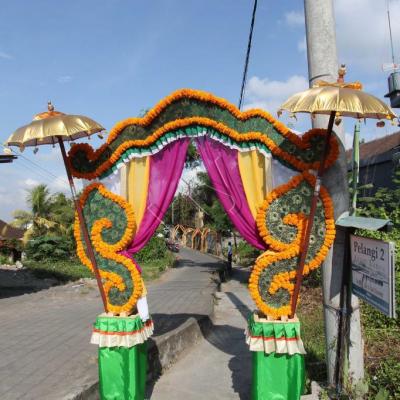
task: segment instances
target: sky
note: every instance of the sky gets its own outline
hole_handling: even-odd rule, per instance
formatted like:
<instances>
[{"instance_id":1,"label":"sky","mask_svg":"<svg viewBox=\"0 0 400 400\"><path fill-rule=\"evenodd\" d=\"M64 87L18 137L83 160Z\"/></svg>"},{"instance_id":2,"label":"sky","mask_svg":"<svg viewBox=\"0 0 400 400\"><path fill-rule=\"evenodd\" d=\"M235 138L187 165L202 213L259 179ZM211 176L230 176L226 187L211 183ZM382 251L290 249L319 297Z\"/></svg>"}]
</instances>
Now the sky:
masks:
<instances>
[{"instance_id":1,"label":"sky","mask_svg":"<svg viewBox=\"0 0 400 400\"><path fill-rule=\"evenodd\" d=\"M253 2L249 0L155 0L142 1L122 0L60 0L12 1L0 0L0 143L4 142L15 129L30 122L34 114L45 111L48 99L52 101L57 109L66 113L88 115L109 130L120 120L138 115L175 90L185 87L209 91L234 103L238 103ZM258 0L258 4L245 98L245 108L261 107L275 115L280 104L294 93L306 89L308 85L303 0ZM334 0L337 34L338 61L347 65L346 81L362 81L365 90L381 98L387 91L387 72L382 71L382 64L391 60L386 8L387 0ZM13 209L26 209L26 191L40 183L46 183L52 191L69 191L59 149L42 145L36 155L28 147L13 164L0 164L0 219L11 222ZM370 122L361 128L361 137L368 140L394 132L396 127L375 128L375 123ZM392 21L400 21L400 0L390 0ZM395 55L399 55L400 24L392 23ZM350 145L354 121L346 121L346 147ZM293 129L303 131L310 128L309 120L303 120L298 124L293 120ZM91 144L98 148L101 139L92 139Z\"/></svg>"}]
</instances>

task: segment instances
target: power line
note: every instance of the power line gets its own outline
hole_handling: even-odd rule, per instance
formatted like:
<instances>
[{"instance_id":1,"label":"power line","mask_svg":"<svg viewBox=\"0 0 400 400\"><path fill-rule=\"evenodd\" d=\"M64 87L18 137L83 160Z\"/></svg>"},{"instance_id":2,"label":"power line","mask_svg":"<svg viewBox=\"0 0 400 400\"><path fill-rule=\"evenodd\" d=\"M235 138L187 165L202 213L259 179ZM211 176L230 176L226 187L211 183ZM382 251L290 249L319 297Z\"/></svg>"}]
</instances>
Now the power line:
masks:
<instances>
[{"instance_id":1,"label":"power line","mask_svg":"<svg viewBox=\"0 0 400 400\"><path fill-rule=\"evenodd\" d=\"M391 24L390 13L389 4L389 0L387 2L387 13L389 29L390 39L391 49L392 63L395 64L394 50L392 34Z\"/></svg>"},{"instance_id":2,"label":"power line","mask_svg":"<svg viewBox=\"0 0 400 400\"><path fill-rule=\"evenodd\" d=\"M253 10L251 22L247 49L244 68L242 82L240 96L238 108L241 110L245 91L249 61L250 53L252 44L253 30L255 21L255 17L257 8L257 0L255 0Z\"/></svg>"},{"instance_id":3,"label":"power line","mask_svg":"<svg viewBox=\"0 0 400 400\"><path fill-rule=\"evenodd\" d=\"M53 178L60 181L65 184L68 185L68 182L64 179L54 174L28 158L12 149L10 149L11 151L19 157L33 165L47 174ZM0 143L3 148L9 148Z\"/></svg>"},{"instance_id":4,"label":"power line","mask_svg":"<svg viewBox=\"0 0 400 400\"><path fill-rule=\"evenodd\" d=\"M26 165L24 160L19 160L21 161L16 164L13 165L20 166L30 171L32 174L32 172L42 180L49 184L53 183L54 180L53 180L40 171L36 170L32 170L32 167L27 164Z\"/></svg>"}]
</instances>

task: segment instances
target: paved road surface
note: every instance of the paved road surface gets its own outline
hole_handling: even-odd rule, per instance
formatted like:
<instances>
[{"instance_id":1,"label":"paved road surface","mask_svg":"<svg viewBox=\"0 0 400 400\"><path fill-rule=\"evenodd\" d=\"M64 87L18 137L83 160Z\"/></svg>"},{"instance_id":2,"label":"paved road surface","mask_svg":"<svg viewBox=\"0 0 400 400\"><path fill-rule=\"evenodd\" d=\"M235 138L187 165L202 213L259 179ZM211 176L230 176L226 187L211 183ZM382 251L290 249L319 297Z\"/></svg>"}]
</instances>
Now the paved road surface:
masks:
<instances>
[{"instance_id":1,"label":"paved road surface","mask_svg":"<svg viewBox=\"0 0 400 400\"><path fill-rule=\"evenodd\" d=\"M92 322L101 310L101 302L95 286L75 286L71 284L34 293L0 299L0 400L59 400L71 398L97 379L97 348L89 343ZM208 314L212 308L212 294L216 289L210 273L218 267L218 262L209 256L183 249L179 253L182 259L177 268L170 270L158 281L149 286L149 296L150 309L155 321L155 338L166 334L191 317ZM12 294L8 289L7 296Z\"/></svg>"},{"instance_id":2,"label":"paved road surface","mask_svg":"<svg viewBox=\"0 0 400 400\"><path fill-rule=\"evenodd\" d=\"M230 400L239 399L243 400L250 399L251 375L251 356L245 341L244 332L246 321L254 306L247 291L247 287L236 280L223 285L224 292L216 294L219 300L215 310L214 326L210 334L184 356L156 382L152 393L151 400Z\"/></svg>"}]
</instances>

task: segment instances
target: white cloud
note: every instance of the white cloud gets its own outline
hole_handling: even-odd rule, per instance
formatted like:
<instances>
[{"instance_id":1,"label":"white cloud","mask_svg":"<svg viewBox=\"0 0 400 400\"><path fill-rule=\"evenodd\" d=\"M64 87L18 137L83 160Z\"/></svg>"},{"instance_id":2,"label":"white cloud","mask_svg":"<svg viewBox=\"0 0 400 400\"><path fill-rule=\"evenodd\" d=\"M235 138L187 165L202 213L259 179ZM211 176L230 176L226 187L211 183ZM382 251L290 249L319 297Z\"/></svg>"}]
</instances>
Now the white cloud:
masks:
<instances>
[{"instance_id":1,"label":"white cloud","mask_svg":"<svg viewBox=\"0 0 400 400\"><path fill-rule=\"evenodd\" d=\"M345 132L345 149L347 150L352 148L353 142L353 134L348 132Z\"/></svg>"},{"instance_id":2,"label":"white cloud","mask_svg":"<svg viewBox=\"0 0 400 400\"><path fill-rule=\"evenodd\" d=\"M205 168L203 164L199 166L191 169L187 168L184 169L180 180L178 186L176 194L177 193L188 193L189 191L189 184L192 189L193 187L197 181L197 173L200 172L204 172Z\"/></svg>"},{"instance_id":3,"label":"white cloud","mask_svg":"<svg viewBox=\"0 0 400 400\"><path fill-rule=\"evenodd\" d=\"M39 151L35 156L35 160L37 160L40 162L50 162L60 160L62 156L61 153L59 146L49 149L45 149L48 151Z\"/></svg>"},{"instance_id":4,"label":"white cloud","mask_svg":"<svg viewBox=\"0 0 400 400\"><path fill-rule=\"evenodd\" d=\"M282 103L294 93L299 92L308 88L308 80L303 76L297 75L293 75L285 81L271 80L267 78L262 79L256 76L250 78L246 87L246 100L245 109L254 108L261 108L273 114L276 113Z\"/></svg>"},{"instance_id":5,"label":"white cloud","mask_svg":"<svg viewBox=\"0 0 400 400\"><path fill-rule=\"evenodd\" d=\"M352 65L359 67L365 71L371 73L376 73L380 71L382 63L391 61L390 52L389 31L387 17L386 2L373 0L335 0L334 5L335 9L336 29L338 53L338 62L347 64L349 73L351 73ZM393 40L395 47L395 55L400 56L398 44L400 37L400 24L395 23L400 20L400 2L391 1L390 6L392 25Z\"/></svg>"},{"instance_id":6,"label":"white cloud","mask_svg":"<svg viewBox=\"0 0 400 400\"><path fill-rule=\"evenodd\" d=\"M53 192L62 192L66 194L70 194L70 188L67 179L66 175L61 175L56 178L48 185L52 193Z\"/></svg>"},{"instance_id":7,"label":"white cloud","mask_svg":"<svg viewBox=\"0 0 400 400\"><path fill-rule=\"evenodd\" d=\"M354 70L359 68L368 73L379 73L383 63L391 62L389 30L387 16L386 1L368 0L335 0L334 2L338 56L338 62L347 64L349 73ZM400 1L390 1L390 9L395 56L397 62L400 62L400 24L396 23L400 18ZM305 21L303 12L299 10L293 10L284 14L284 21L287 26L296 28L305 26ZM297 48L299 52L306 52L306 45L305 38L297 43Z\"/></svg>"},{"instance_id":8,"label":"white cloud","mask_svg":"<svg viewBox=\"0 0 400 400\"><path fill-rule=\"evenodd\" d=\"M70 82L73 78L69 75L63 75L65 76L61 76L57 78L57 81L62 84L65 84Z\"/></svg>"},{"instance_id":9,"label":"white cloud","mask_svg":"<svg viewBox=\"0 0 400 400\"><path fill-rule=\"evenodd\" d=\"M299 27L304 26L305 21L304 14L302 11L294 11L294 10L287 13L285 13L285 22L288 26L293 27Z\"/></svg>"},{"instance_id":10,"label":"white cloud","mask_svg":"<svg viewBox=\"0 0 400 400\"><path fill-rule=\"evenodd\" d=\"M8 53L1 51L0 52L0 58L9 60L14 59L14 57Z\"/></svg>"},{"instance_id":11,"label":"white cloud","mask_svg":"<svg viewBox=\"0 0 400 400\"><path fill-rule=\"evenodd\" d=\"M29 178L28 178L21 182L20 181L21 186L28 188L32 188L40 184L40 182L36 180Z\"/></svg>"},{"instance_id":12,"label":"white cloud","mask_svg":"<svg viewBox=\"0 0 400 400\"><path fill-rule=\"evenodd\" d=\"M306 37L304 36L302 40L300 40L297 44L297 50L301 53L306 53L307 49Z\"/></svg>"}]
</instances>

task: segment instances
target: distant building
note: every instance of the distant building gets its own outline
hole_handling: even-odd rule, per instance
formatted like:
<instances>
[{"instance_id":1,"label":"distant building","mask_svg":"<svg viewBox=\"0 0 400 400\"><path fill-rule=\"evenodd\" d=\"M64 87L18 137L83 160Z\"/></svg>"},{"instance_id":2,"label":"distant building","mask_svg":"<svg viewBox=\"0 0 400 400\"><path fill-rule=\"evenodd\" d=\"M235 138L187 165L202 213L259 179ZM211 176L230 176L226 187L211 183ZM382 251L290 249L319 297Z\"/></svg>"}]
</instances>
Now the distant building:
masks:
<instances>
[{"instance_id":1,"label":"distant building","mask_svg":"<svg viewBox=\"0 0 400 400\"><path fill-rule=\"evenodd\" d=\"M371 196L380 188L385 188L394 189L395 185L393 181L393 174L397 165L399 165L400 149L400 132L399 132L368 142L360 144L360 157L359 180L359 185L371 183L374 185L372 189L367 189L363 191L362 196ZM348 171L351 171L352 154L352 150L348 150L346 153L348 164Z\"/></svg>"},{"instance_id":2,"label":"distant building","mask_svg":"<svg viewBox=\"0 0 400 400\"><path fill-rule=\"evenodd\" d=\"M0 220L0 249L1 253L11 257L10 258L14 261L21 259L21 253L16 247L13 243L16 243L16 241L22 241L25 231L25 230L13 227L2 220Z\"/></svg>"}]
</instances>

